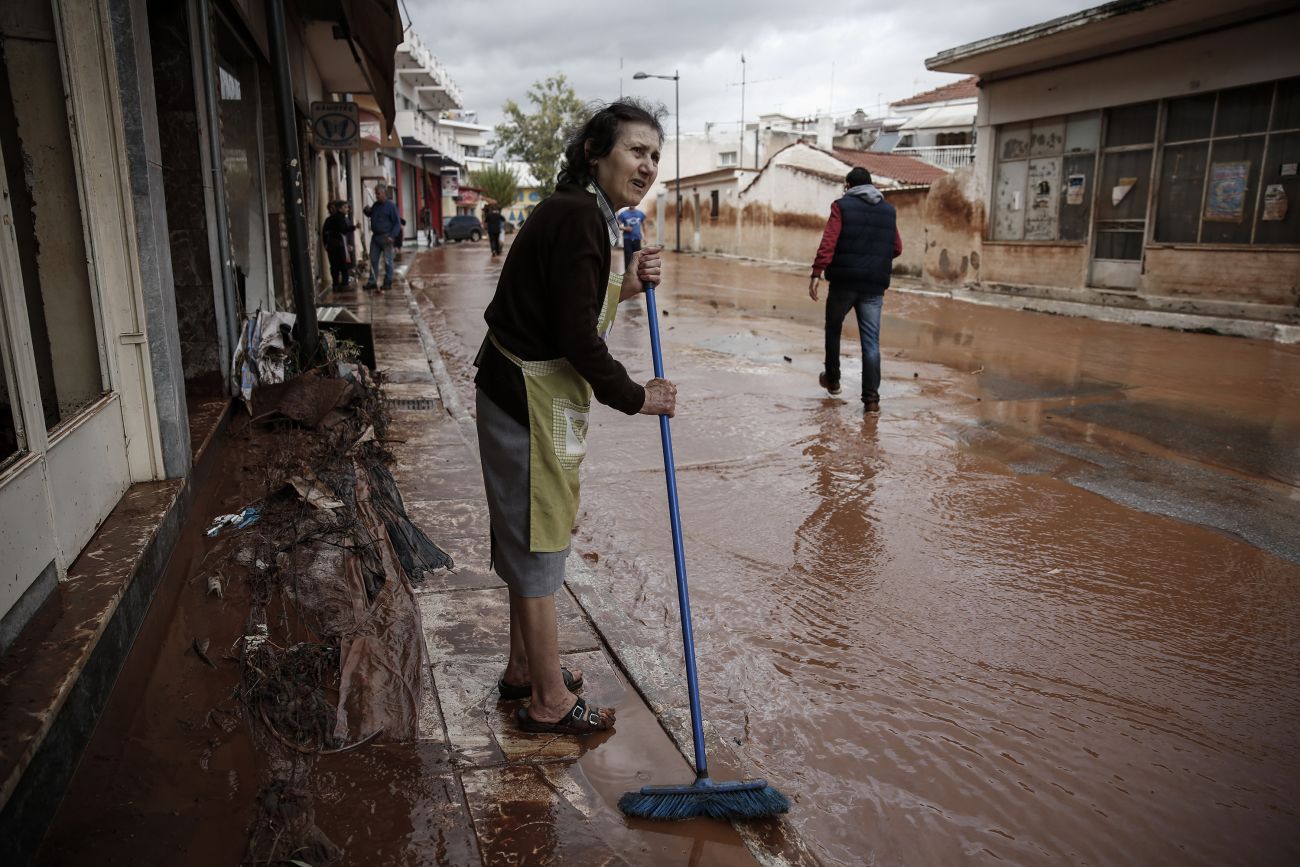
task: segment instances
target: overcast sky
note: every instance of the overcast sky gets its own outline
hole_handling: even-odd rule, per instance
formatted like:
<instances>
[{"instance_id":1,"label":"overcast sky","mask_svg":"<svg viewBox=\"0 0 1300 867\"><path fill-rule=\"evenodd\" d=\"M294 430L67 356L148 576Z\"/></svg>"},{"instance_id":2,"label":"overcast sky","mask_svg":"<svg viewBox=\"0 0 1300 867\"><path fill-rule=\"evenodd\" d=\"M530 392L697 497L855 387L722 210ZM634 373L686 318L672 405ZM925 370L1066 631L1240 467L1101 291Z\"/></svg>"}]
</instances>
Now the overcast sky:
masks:
<instances>
[{"instance_id":1,"label":"overcast sky","mask_svg":"<svg viewBox=\"0 0 1300 867\"><path fill-rule=\"evenodd\" d=\"M924 60L940 51L1098 5L1101 0L978 0L825 0L811 3L788 0L666 0L636 4L578 0L404 0L417 32L450 72L464 94L467 109L477 109L481 123L499 123L502 103L512 98L522 103L532 82L562 71L583 100L610 100L622 93L661 101L671 115L673 108L673 82L631 79L636 71L670 75L680 70L682 131L702 130L705 122L740 123L741 99L741 54L746 60L745 117L752 122L761 113L779 111L799 117L827 111L843 115L859 108L876 115L878 106L961 77L926 70Z\"/></svg>"}]
</instances>

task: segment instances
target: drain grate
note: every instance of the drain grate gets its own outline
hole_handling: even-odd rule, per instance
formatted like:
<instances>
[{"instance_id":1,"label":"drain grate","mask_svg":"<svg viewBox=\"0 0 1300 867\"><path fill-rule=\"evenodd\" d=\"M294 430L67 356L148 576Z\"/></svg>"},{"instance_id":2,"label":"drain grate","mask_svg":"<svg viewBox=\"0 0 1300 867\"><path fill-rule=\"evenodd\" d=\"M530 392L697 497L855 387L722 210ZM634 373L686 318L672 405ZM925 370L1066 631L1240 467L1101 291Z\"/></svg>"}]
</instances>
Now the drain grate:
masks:
<instances>
[{"instance_id":1,"label":"drain grate","mask_svg":"<svg viewBox=\"0 0 1300 867\"><path fill-rule=\"evenodd\" d=\"M388 398L387 402L393 409L421 411L433 410L438 408L439 401L431 398Z\"/></svg>"}]
</instances>

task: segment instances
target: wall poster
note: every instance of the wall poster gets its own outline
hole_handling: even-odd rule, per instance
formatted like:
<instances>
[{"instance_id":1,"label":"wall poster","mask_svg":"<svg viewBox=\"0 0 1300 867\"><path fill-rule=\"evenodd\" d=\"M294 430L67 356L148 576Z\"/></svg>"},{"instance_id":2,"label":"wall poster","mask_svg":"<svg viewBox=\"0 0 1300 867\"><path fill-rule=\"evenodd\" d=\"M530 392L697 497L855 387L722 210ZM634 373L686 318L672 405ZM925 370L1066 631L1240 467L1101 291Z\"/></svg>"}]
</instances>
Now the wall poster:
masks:
<instances>
[{"instance_id":1,"label":"wall poster","mask_svg":"<svg viewBox=\"0 0 1300 867\"><path fill-rule=\"evenodd\" d=\"M1204 221L1231 222L1241 223L1244 216L1246 194L1251 163L1247 160L1211 164L1209 187L1203 215Z\"/></svg>"},{"instance_id":2,"label":"wall poster","mask_svg":"<svg viewBox=\"0 0 1300 867\"><path fill-rule=\"evenodd\" d=\"M1067 182L1066 205L1080 205L1084 203L1086 188L1086 176L1082 174L1073 174L1068 176Z\"/></svg>"}]
</instances>

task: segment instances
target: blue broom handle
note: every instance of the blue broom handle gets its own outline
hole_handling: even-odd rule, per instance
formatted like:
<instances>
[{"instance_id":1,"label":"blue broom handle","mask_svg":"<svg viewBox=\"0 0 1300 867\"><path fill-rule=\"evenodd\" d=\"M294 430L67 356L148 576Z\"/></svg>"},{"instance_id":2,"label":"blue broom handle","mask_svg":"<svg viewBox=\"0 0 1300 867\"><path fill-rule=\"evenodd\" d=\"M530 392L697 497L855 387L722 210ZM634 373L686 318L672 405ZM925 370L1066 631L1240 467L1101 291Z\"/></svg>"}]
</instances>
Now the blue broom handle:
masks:
<instances>
[{"instance_id":1,"label":"blue broom handle","mask_svg":"<svg viewBox=\"0 0 1300 867\"><path fill-rule=\"evenodd\" d=\"M661 414L659 418L664 460L669 510L674 551L677 585L693 732L697 777L708 777L698 685L684 549L669 417ZM658 319L653 283L646 283L645 292L650 332L654 375L659 378L665 378L662 357Z\"/></svg>"}]
</instances>

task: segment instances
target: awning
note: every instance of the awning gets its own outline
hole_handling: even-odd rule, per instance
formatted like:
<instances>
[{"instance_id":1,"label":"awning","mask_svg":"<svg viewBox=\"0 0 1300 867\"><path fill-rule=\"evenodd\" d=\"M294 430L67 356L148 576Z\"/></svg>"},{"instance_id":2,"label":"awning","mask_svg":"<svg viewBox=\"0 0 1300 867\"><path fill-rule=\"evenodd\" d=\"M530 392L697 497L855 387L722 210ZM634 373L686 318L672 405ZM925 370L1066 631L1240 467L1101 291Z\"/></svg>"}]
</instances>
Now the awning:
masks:
<instances>
[{"instance_id":1,"label":"awning","mask_svg":"<svg viewBox=\"0 0 1300 867\"><path fill-rule=\"evenodd\" d=\"M403 30L397 0L340 0L349 34L359 50L361 61L373 86L372 95L390 129L395 121L394 75L396 50L403 40Z\"/></svg>"},{"instance_id":2,"label":"awning","mask_svg":"<svg viewBox=\"0 0 1300 867\"><path fill-rule=\"evenodd\" d=\"M970 128L974 124L978 106L972 103L958 105L940 106L929 109L906 121L899 129L904 130L958 128Z\"/></svg>"},{"instance_id":3,"label":"awning","mask_svg":"<svg viewBox=\"0 0 1300 867\"><path fill-rule=\"evenodd\" d=\"M372 150L378 148L397 148L402 146L401 139L394 133L391 122L384 120L374 98L368 94L353 94L353 101L358 105L361 139L360 147L364 150Z\"/></svg>"}]
</instances>

